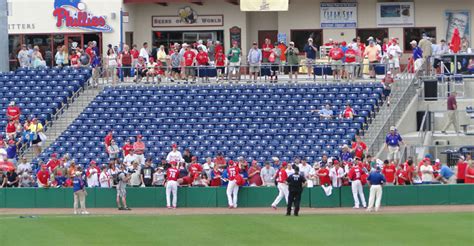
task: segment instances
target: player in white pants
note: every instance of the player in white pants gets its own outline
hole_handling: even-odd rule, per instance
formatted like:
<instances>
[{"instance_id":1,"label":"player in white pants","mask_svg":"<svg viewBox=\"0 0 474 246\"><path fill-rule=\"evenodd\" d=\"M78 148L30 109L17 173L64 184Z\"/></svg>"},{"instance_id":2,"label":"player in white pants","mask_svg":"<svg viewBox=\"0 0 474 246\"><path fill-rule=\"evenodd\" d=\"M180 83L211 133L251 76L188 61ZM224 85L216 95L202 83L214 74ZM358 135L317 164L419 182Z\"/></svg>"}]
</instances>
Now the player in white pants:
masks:
<instances>
[{"instance_id":1,"label":"player in white pants","mask_svg":"<svg viewBox=\"0 0 474 246\"><path fill-rule=\"evenodd\" d=\"M172 167L168 168L166 176L167 176L166 190L166 194L167 208L170 209L172 208L175 209L177 205L177 198L178 184L177 180L178 180L179 171L176 167L176 162L170 162L171 166ZM173 196L172 205L170 201L171 199L171 193Z\"/></svg>"},{"instance_id":2,"label":"player in white pants","mask_svg":"<svg viewBox=\"0 0 474 246\"><path fill-rule=\"evenodd\" d=\"M282 165L281 169L277 172L276 176L277 186L279 193L278 195L272 204L272 208L276 209L278 204L281 200L281 199L285 198L286 203L288 204L288 200L289 190L286 181L287 178L286 165Z\"/></svg>"},{"instance_id":3,"label":"player in white pants","mask_svg":"<svg viewBox=\"0 0 474 246\"><path fill-rule=\"evenodd\" d=\"M355 163L355 164L350 170L348 174L349 179L351 180L351 184L352 192L354 200L354 208L359 208L360 205L359 196L361 201L364 208L367 207L363 191L363 185L362 187L361 177L364 171L359 167L358 162Z\"/></svg>"},{"instance_id":4,"label":"player in white pants","mask_svg":"<svg viewBox=\"0 0 474 246\"><path fill-rule=\"evenodd\" d=\"M230 209L235 208L237 208L238 195L239 187L236 180L236 176L241 174L238 173L240 172L238 164L233 162L231 159L229 162L229 166L227 169L227 176L229 181L228 184L226 192L228 200L228 204Z\"/></svg>"}]
</instances>

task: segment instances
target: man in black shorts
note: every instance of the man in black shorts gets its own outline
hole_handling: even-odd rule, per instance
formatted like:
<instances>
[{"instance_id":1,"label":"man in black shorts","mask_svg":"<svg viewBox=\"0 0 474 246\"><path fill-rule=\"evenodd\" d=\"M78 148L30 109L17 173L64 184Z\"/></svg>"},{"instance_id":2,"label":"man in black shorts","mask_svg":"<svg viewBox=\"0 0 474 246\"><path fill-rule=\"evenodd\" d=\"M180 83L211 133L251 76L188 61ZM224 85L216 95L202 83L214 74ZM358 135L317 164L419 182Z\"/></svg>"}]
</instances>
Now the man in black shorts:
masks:
<instances>
[{"instance_id":1,"label":"man in black shorts","mask_svg":"<svg viewBox=\"0 0 474 246\"><path fill-rule=\"evenodd\" d=\"M303 187L306 183L306 179L303 175L299 175L299 167L295 165L294 170L295 173L289 176L286 181L287 181L289 189L288 202L287 207L287 211L286 215L289 216L291 215L291 211L293 204L294 206L294 215L297 216L299 215L300 205L301 195L303 191Z\"/></svg>"}]
</instances>

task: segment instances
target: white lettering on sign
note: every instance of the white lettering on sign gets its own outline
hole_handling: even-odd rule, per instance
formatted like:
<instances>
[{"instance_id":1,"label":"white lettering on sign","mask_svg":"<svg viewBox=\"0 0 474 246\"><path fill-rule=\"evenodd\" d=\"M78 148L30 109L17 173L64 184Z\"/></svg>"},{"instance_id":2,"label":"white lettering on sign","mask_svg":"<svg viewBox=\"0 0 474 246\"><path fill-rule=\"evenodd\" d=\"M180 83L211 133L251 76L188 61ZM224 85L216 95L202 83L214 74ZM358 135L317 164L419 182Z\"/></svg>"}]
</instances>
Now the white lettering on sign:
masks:
<instances>
[{"instance_id":1,"label":"white lettering on sign","mask_svg":"<svg viewBox=\"0 0 474 246\"><path fill-rule=\"evenodd\" d=\"M224 26L224 19L223 15L202 15L198 16L191 22L178 16L152 16L152 27L181 27L204 26Z\"/></svg>"},{"instance_id":2,"label":"white lettering on sign","mask_svg":"<svg viewBox=\"0 0 474 246\"><path fill-rule=\"evenodd\" d=\"M8 30L34 30L35 28L35 24L31 23L29 24L8 24Z\"/></svg>"}]
</instances>

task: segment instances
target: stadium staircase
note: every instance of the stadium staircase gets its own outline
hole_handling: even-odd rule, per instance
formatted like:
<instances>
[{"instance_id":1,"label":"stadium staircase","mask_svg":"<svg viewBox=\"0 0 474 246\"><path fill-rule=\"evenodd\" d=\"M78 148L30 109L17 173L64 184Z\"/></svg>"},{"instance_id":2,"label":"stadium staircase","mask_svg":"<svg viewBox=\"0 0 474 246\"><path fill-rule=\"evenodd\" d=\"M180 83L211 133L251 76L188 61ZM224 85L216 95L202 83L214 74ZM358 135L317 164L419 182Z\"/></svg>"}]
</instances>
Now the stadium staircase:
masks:
<instances>
[{"instance_id":1,"label":"stadium staircase","mask_svg":"<svg viewBox=\"0 0 474 246\"><path fill-rule=\"evenodd\" d=\"M42 144L42 149L47 149L51 144L55 142L58 137L66 130L68 126L72 124L74 120L78 117L89 104L102 90L102 89L85 86L82 91L75 100L70 103L63 111L63 112L50 122L46 134L48 139ZM29 148L24 152L24 156L31 160L35 158L33 148Z\"/></svg>"}]
</instances>

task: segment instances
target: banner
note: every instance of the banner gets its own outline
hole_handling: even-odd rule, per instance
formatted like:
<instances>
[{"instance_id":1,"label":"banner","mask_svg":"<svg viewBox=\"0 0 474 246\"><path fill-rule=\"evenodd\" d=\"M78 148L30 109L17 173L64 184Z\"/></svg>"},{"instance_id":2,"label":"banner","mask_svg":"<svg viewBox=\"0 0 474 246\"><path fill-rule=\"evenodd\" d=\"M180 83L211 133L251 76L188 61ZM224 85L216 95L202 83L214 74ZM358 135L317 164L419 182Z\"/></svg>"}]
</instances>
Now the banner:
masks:
<instances>
[{"instance_id":1,"label":"banner","mask_svg":"<svg viewBox=\"0 0 474 246\"><path fill-rule=\"evenodd\" d=\"M471 21L470 11L468 10L456 10L458 11L447 10L445 13L446 40L446 41L450 43L455 28L458 28L459 32L461 38L466 38L470 43L471 37L470 31L471 27L470 25Z\"/></svg>"},{"instance_id":2,"label":"banner","mask_svg":"<svg viewBox=\"0 0 474 246\"><path fill-rule=\"evenodd\" d=\"M383 3L377 3L376 7L377 21L377 26L381 27L400 26L415 26L414 19L414 2L385 2Z\"/></svg>"},{"instance_id":3,"label":"banner","mask_svg":"<svg viewBox=\"0 0 474 246\"><path fill-rule=\"evenodd\" d=\"M179 9L176 15L168 15L152 16L152 27L176 27L191 26L195 27L216 26L224 26L224 15L199 15L192 7L187 6Z\"/></svg>"},{"instance_id":4,"label":"banner","mask_svg":"<svg viewBox=\"0 0 474 246\"><path fill-rule=\"evenodd\" d=\"M243 11L288 11L289 4L289 0L240 0L240 10Z\"/></svg>"},{"instance_id":5,"label":"banner","mask_svg":"<svg viewBox=\"0 0 474 246\"><path fill-rule=\"evenodd\" d=\"M320 22L321 28L357 28L357 3L320 3Z\"/></svg>"}]
</instances>

